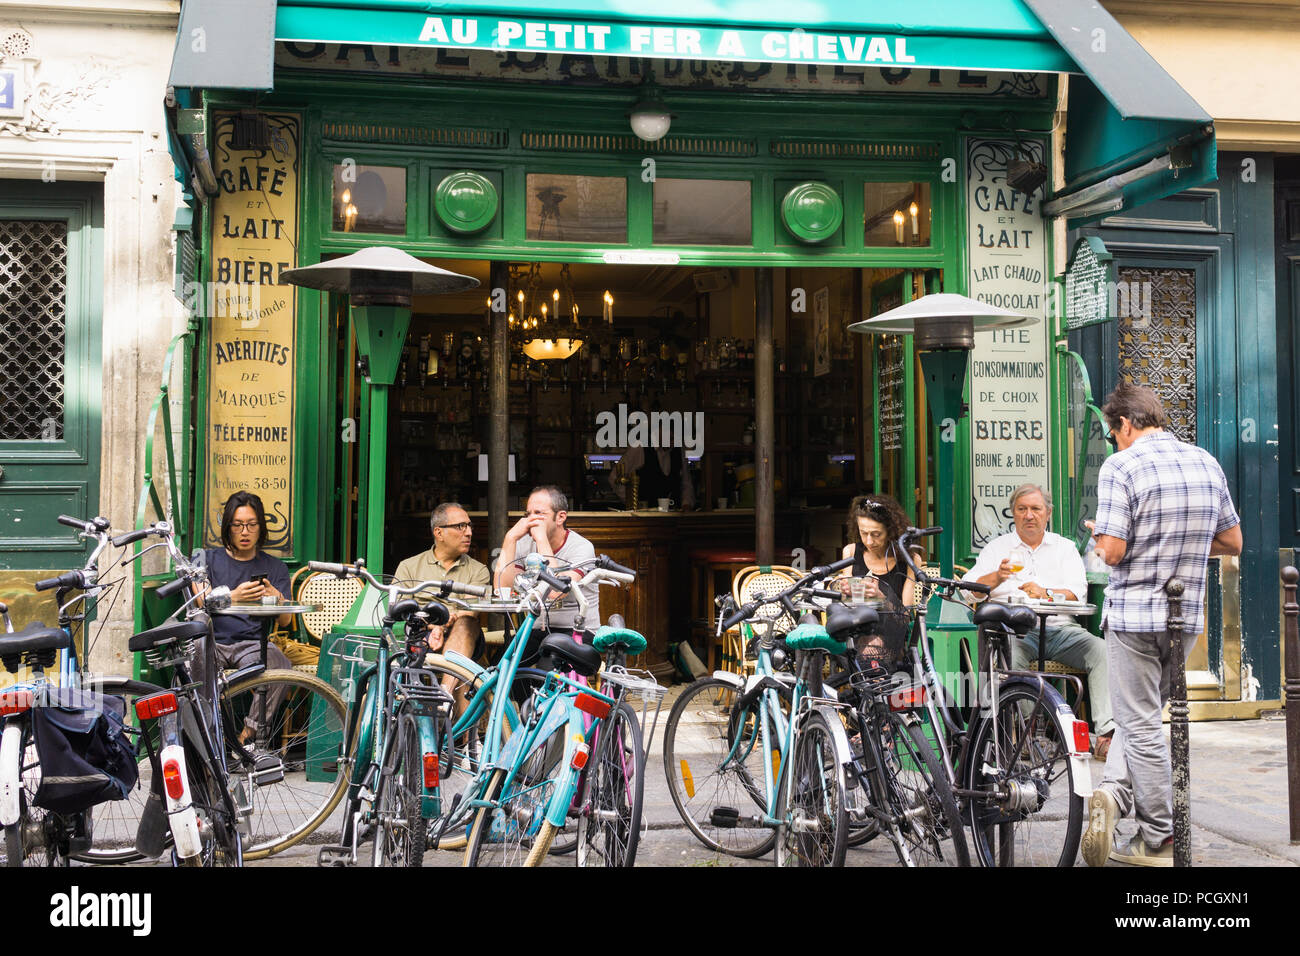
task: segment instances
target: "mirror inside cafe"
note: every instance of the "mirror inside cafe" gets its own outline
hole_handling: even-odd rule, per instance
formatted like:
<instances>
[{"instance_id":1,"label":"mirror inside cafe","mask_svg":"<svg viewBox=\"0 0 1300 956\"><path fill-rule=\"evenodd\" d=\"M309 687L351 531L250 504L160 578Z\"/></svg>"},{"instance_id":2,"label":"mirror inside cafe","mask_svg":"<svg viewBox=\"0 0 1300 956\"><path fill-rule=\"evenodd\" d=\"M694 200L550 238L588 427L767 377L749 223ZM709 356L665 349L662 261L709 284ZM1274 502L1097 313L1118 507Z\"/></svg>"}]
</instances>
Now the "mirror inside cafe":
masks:
<instances>
[{"instance_id":1,"label":"mirror inside cafe","mask_svg":"<svg viewBox=\"0 0 1300 956\"><path fill-rule=\"evenodd\" d=\"M441 502L460 502L474 523L472 554L487 563L501 542L489 540L487 463L492 409L490 331L493 275L504 275L509 339L508 400L509 498L512 523L533 486L558 485L570 500L568 526L592 540L598 550L639 569L638 589L666 595L671 620L688 618L686 567L701 549L728 550L741 557L755 552L758 408L770 401L774 425L772 457L776 563L832 561L846 542L845 514L853 496L875 490L898 496L914 521L920 493L901 489L928 488L924 435L905 427L906 388L916 387L907 371L902 337L855 335L846 326L901 304L905 279L914 283L910 299L939 277L895 269L772 268L773 388L760 395L756 373L756 268L556 262L494 264L483 260L429 260L480 280L478 290L416 300L389 413L385 567L428 548L430 511ZM356 460L344 463L343 487L356 486ZM339 384L344 401L359 394L355 380ZM355 356L339 355L338 369L355 369Z\"/></svg>"}]
</instances>

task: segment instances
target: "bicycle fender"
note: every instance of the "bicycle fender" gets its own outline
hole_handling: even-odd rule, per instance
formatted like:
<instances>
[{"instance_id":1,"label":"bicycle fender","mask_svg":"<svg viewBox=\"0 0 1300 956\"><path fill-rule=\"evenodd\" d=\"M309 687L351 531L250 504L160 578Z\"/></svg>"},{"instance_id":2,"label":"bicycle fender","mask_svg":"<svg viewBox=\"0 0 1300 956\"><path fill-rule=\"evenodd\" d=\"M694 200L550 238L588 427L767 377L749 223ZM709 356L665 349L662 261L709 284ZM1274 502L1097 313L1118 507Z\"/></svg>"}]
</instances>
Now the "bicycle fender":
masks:
<instances>
[{"instance_id":1,"label":"bicycle fender","mask_svg":"<svg viewBox=\"0 0 1300 956\"><path fill-rule=\"evenodd\" d=\"M465 669L476 677L484 673L486 669L473 660L464 656L453 650L448 649L440 654L431 655L435 660L441 656L445 661L459 666Z\"/></svg>"},{"instance_id":2,"label":"bicycle fender","mask_svg":"<svg viewBox=\"0 0 1300 956\"><path fill-rule=\"evenodd\" d=\"M822 715L830 729L839 761L845 768L850 768L852 763L852 752L844 725L835 707L823 704L816 704L809 709Z\"/></svg>"},{"instance_id":3,"label":"bicycle fender","mask_svg":"<svg viewBox=\"0 0 1300 956\"><path fill-rule=\"evenodd\" d=\"M4 727L3 734L0 738L0 825L11 826L17 823L20 815L20 763L21 725L15 722L10 722Z\"/></svg>"},{"instance_id":4,"label":"bicycle fender","mask_svg":"<svg viewBox=\"0 0 1300 956\"><path fill-rule=\"evenodd\" d=\"M580 770L574 767L574 756L578 746L586 744L583 716L575 707L568 707L568 729L563 758L563 768L545 814L547 821L559 828L563 828L577 787Z\"/></svg>"},{"instance_id":5,"label":"bicycle fender","mask_svg":"<svg viewBox=\"0 0 1300 956\"><path fill-rule=\"evenodd\" d=\"M433 719L429 717L415 717L421 755L437 754L438 748ZM422 788L421 805L421 815L423 819L435 819L439 814L439 801L437 792L426 786Z\"/></svg>"},{"instance_id":6,"label":"bicycle fender","mask_svg":"<svg viewBox=\"0 0 1300 956\"><path fill-rule=\"evenodd\" d=\"M712 673L712 677L730 684L735 689L739 690L744 686L744 681L741 676L728 671L717 670Z\"/></svg>"},{"instance_id":7,"label":"bicycle fender","mask_svg":"<svg viewBox=\"0 0 1300 956\"><path fill-rule=\"evenodd\" d=\"M1073 749L1074 731L1073 724L1076 716L1070 707L1062 700L1054 711L1063 739L1071 742L1070 760L1073 772L1073 790L1075 794L1086 799L1090 797L1093 791L1091 780L1091 755L1086 752L1079 753Z\"/></svg>"}]
</instances>

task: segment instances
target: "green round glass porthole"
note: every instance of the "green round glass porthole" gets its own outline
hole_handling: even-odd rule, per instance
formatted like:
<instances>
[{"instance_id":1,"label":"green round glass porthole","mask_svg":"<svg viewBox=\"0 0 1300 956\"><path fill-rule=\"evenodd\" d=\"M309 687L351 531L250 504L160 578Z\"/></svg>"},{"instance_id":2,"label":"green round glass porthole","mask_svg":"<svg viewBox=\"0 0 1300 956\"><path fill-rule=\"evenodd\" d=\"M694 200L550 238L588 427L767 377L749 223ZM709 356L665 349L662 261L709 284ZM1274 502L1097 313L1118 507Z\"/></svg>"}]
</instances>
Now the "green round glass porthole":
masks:
<instances>
[{"instance_id":1,"label":"green round glass porthole","mask_svg":"<svg viewBox=\"0 0 1300 956\"><path fill-rule=\"evenodd\" d=\"M444 177L435 190L434 205L437 216L444 226L454 232L465 234L476 233L487 227L496 215L499 203L498 193L492 182L480 174L469 171L459 171Z\"/></svg>"},{"instance_id":2,"label":"green round glass porthole","mask_svg":"<svg viewBox=\"0 0 1300 956\"><path fill-rule=\"evenodd\" d=\"M789 190L782 201L781 210L785 228L799 241L807 243L822 242L835 234L843 221L843 207L841 199L836 190L825 183L812 181L799 184Z\"/></svg>"}]
</instances>

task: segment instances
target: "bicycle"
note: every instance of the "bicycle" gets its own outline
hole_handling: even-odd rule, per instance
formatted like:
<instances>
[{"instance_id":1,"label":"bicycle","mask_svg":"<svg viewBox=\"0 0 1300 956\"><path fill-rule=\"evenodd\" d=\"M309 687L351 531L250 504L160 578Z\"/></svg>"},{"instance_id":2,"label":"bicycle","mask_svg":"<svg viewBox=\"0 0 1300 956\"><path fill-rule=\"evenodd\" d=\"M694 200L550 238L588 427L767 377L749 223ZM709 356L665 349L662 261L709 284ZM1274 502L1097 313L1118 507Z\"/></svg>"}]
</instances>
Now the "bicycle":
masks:
<instances>
[{"instance_id":1,"label":"bicycle","mask_svg":"<svg viewBox=\"0 0 1300 956\"><path fill-rule=\"evenodd\" d=\"M447 580L419 582L413 587L382 584L359 560L355 566L309 561L311 570L358 577L387 593L388 603L379 638L346 636L331 651L343 661L361 665L363 670L355 679L355 706L348 707L344 751L352 756L340 843L324 846L317 852L320 865L353 865L358 861L360 840L368 833L372 840L370 865L421 867L426 848L429 821L441 815L440 742L444 737L441 725L450 718L454 700L424 664L428 628L448 623L449 615L445 605L431 601L423 607L409 596L434 589L444 601L453 593L484 597L488 589ZM405 642L396 653L395 623L405 624Z\"/></svg>"},{"instance_id":2,"label":"bicycle","mask_svg":"<svg viewBox=\"0 0 1300 956\"><path fill-rule=\"evenodd\" d=\"M344 785L341 743L344 710L342 700L328 684L309 674L265 668L265 642L260 662L225 675L216 666L210 614L251 612L248 608L230 608L229 588L207 588L207 573L201 563L189 561L177 548L170 523L163 521L113 539L120 546L151 537L162 539L129 560L136 560L153 548L165 547L178 577L156 589L162 599L189 587L195 592L172 617L187 616L133 636L128 643L129 650L143 654L154 669L172 668L171 689L183 721L179 730L165 700L136 701L140 718L162 717L157 735L144 735L147 748L157 739L162 747L147 754L154 773L156 800L146 805L141 832L156 830L164 802L177 860L208 865L232 865L278 853L302 840L325 821L341 798ZM200 642L207 659L203 685L192 684L188 668ZM247 741L239 738L248 716L257 715L257 733ZM162 752L173 747L170 773ZM187 807L196 811L195 825L191 825ZM152 847L154 856L164 848L161 842ZM280 608L263 608L267 613L280 614ZM190 607L203 597L202 609Z\"/></svg>"},{"instance_id":3,"label":"bicycle","mask_svg":"<svg viewBox=\"0 0 1300 956\"><path fill-rule=\"evenodd\" d=\"M755 673L747 679L721 671L692 683L677 700L665 726L664 761L669 790L679 814L693 834L711 849L742 857L759 857L783 842L779 863L801 861L819 865L841 865L847 848L849 826L845 803L846 781L840 769L849 759L839 701L823 694L820 684L827 651L835 647L810 625L799 624L779 645L773 635L778 615L760 616L760 609L773 605L794 620L805 610L822 611L811 599L840 601L841 593L816 587L825 578L852 563L852 558L815 568L787 588L736 607L729 595L722 599L719 630L728 629L759 615ZM790 650L795 651L795 674L781 671ZM833 779L826 781L817 766L827 766ZM801 776L790 772L791 762L807 773ZM829 752L837 756L829 765L824 758Z\"/></svg>"},{"instance_id":4,"label":"bicycle","mask_svg":"<svg viewBox=\"0 0 1300 956\"><path fill-rule=\"evenodd\" d=\"M590 646L554 633L541 642L540 653L555 666L530 698L527 720L508 741L479 796L469 803L478 810L471 825L465 865L539 865L569 817L577 817L577 865L633 866L639 840L646 759L639 722L625 699L633 689L645 694L656 681L629 673L624 665L609 668L599 691L585 681L598 673L605 652L615 657L642 652L646 639L617 620L597 631ZM589 608L583 589L552 575L595 567L583 584L631 583L635 574L602 557L574 565L557 565L547 570L540 555L526 558L524 575L563 593L572 591L579 604L576 628L584 622Z\"/></svg>"},{"instance_id":5,"label":"bicycle","mask_svg":"<svg viewBox=\"0 0 1300 956\"><path fill-rule=\"evenodd\" d=\"M52 813L34 805L42 777L31 728L31 706L86 705L92 712L104 706L100 698L122 698L124 715L131 715L129 704L137 697L159 691L154 685L121 677L94 677L85 671L78 650L77 625L88 656L92 644L86 640L86 624L92 605L121 581L103 582L99 572L99 558L108 544L110 523L101 516L88 521L60 514L58 522L76 530L79 538L96 542L83 568L35 583L36 591L54 590L59 625L53 629L34 622L15 634L6 605L0 604L6 632L0 639L8 668L15 673L24 662L34 666L33 680L10 686L0 702L0 716L6 717L5 744L0 749L0 789L9 799L0 801L0 824L7 830L2 863L17 867L43 849L47 865L66 865L69 858L94 864L120 860L121 820L137 819L150 785L148 774L133 781L125 793L73 813ZM125 724L120 729L130 737L139 731ZM53 682L46 677L47 668L58 673ZM81 602L80 612L71 610ZM134 829L126 839L134 840Z\"/></svg>"},{"instance_id":6,"label":"bicycle","mask_svg":"<svg viewBox=\"0 0 1300 956\"><path fill-rule=\"evenodd\" d=\"M991 589L978 584L929 575L916 566L907 545L919 538L941 533L942 528L909 529L899 538L898 547L916 578L919 597L907 653L911 673L918 681L908 702L910 710L923 710L935 739L931 747L950 784L971 834L976 857L982 866L1046 865L1071 866L1076 858L1082 827L1084 801L1091 792L1087 723L1078 719L1058 691L1039 672L1010 669L1010 642L1036 626L1036 616L1027 608L986 602L975 611L974 622L989 650L980 668L979 709L973 720L966 724L934 668L928 645L925 608L931 595L955 602L957 589L986 594Z\"/></svg>"},{"instance_id":7,"label":"bicycle","mask_svg":"<svg viewBox=\"0 0 1300 956\"><path fill-rule=\"evenodd\" d=\"M847 813L850 819L873 821L878 832L888 837L902 866L970 866L970 858L962 817L948 777L938 760L915 711L917 695L914 687L899 684L898 674L883 664L896 662L891 640L875 632L880 616L873 606L836 604L829 609L824 631L832 649L844 653L848 691L839 697L852 705L850 711L840 711L851 739L850 758L843 766L850 794L856 790L859 797Z\"/></svg>"}]
</instances>

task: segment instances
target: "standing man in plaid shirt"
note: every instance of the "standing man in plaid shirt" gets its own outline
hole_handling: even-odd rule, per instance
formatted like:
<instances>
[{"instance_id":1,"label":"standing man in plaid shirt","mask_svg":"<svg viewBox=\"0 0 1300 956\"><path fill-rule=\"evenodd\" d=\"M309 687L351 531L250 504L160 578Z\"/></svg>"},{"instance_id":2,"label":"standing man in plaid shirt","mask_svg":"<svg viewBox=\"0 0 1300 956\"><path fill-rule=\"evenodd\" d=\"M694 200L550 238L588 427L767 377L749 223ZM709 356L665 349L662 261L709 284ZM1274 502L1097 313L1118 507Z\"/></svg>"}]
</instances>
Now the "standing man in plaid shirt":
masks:
<instances>
[{"instance_id":1,"label":"standing man in plaid shirt","mask_svg":"<svg viewBox=\"0 0 1300 956\"><path fill-rule=\"evenodd\" d=\"M1223 469L1205 449L1182 442L1163 429L1168 422L1158 397L1148 388L1121 383L1102 408L1116 451L1101 467L1098 482L1098 514L1093 528L1097 553L1111 569L1103 616L1108 655L1113 716L1117 727L1102 780L1089 801L1089 824L1082 841L1082 856L1090 866L1103 866L1107 859L1146 866L1172 866L1172 786L1170 760L1160 715L1169 694L1171 664L1164 585L1175 576L1183 582L1187 634L1201 630L1208 557L1242 553L1241 521L1232 503ZM1126 846L1115 846L1115 822L1132 812L1139 831ZM1194 642L1187 641L1183 651L1189 654Z\"/></svg>"}]
</instances>

